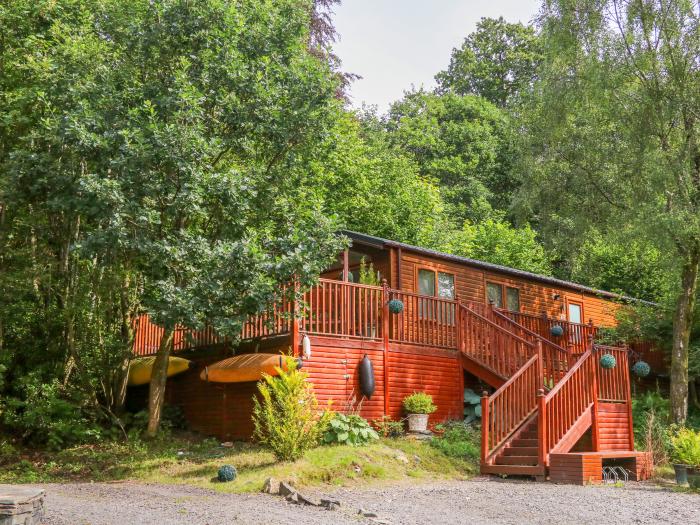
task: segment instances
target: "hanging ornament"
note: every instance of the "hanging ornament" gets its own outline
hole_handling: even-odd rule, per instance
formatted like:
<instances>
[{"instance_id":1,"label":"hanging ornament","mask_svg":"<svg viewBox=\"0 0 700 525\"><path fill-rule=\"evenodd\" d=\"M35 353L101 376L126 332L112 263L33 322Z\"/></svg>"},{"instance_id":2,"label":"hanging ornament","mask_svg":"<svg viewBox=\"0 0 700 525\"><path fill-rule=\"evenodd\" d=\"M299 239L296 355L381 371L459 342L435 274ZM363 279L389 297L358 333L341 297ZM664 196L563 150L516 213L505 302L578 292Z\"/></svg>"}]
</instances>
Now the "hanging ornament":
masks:
<instances>
[{"instance_id":1,"label":"hanging ornament","mask_svg":"<svg viewBox=\"0 0 700 525\"><path fill-rule=\"evenodd\" d=\"M302 354L304 359L309 360L311 357L311 346L310 339L306 333L303 337L302 342Z\"/></svg>"}]
</instances>

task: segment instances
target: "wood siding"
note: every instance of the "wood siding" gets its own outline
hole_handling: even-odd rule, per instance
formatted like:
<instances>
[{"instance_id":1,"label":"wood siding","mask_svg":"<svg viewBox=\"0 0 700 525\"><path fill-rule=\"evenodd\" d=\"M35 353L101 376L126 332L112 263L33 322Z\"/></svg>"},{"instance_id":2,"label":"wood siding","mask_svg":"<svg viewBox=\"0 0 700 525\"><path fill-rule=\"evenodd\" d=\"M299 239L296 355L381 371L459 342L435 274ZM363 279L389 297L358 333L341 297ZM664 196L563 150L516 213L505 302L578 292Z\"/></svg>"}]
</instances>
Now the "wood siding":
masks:
<instances>
[{"instance_id":1,"label":"wood siding","mask_svg":"<svg viewBox=\"0 0 700 525\"><path fill-rule=\"evenodd\" d=\"M585 323L591 320L596 326L612 326L616 325L615 314L620 305L609 299L563 287L546 284L520 277L516 277L503 273L485 270L460 263L409 251L404 248L401 259L401 276L400 289L408 291L416 291L417 273L419 268L431 268L455 275L455 287L458 298L463 302L486 303L486 282L499 283L520 289L520 300L521 312L536 315L545 314L549 317L566 319L569 301L583 304L582 319ZM553 298L556 293L561 297L557 301Z\"/></svg>"},{"instance_id":2,"label":"wood siding","mask_svg":"<svg viewBox=\"0 0 700 525\"><path fill-rule=\"evenodd\" d=\"M599 427L600 451L627 450L632 450L630 439L630 428L628 408L627 403L599 403L597 420Z\"/></svg>"}]
</instances>

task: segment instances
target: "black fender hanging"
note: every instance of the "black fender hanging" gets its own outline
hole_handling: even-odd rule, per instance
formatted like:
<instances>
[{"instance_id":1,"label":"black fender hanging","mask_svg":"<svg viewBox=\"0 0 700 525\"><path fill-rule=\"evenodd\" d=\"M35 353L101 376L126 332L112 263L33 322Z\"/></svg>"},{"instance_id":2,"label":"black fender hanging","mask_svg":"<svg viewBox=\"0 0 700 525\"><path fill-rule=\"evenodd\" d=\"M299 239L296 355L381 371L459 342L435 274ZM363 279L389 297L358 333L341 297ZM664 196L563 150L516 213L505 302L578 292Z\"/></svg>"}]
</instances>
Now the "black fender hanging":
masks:
<instances>
[{"instance_id":1,"label":"black fender hanging","mask_svg":"<svg viewBox=\"0 0 700 525\"><path fill-rule=\"evenodd\" d=\"M372 363L366 353L359 364L359 372L360 390L363 395L370 399L375 390L375 380Z\"/></svg>"}]
</instances>

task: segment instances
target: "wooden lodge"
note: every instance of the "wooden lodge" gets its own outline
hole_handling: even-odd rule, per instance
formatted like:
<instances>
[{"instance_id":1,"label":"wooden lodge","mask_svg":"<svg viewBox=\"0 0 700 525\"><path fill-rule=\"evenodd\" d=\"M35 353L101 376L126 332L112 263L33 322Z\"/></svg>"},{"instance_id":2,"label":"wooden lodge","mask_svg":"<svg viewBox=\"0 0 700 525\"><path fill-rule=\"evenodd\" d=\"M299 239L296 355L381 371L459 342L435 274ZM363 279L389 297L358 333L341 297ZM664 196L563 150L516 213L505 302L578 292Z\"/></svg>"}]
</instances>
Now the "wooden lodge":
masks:
<instances>
[{"instance_id":1,"label":"wooden lodge","mask_svg":"<svg viewBox=\"0 0 700 525\"><path fill-rule=\"evenodd\" d=\"M649 477L649 454L634 451L628 349L598 346L593 342L597 329L615 325L615 314L626 297L553 278L353 232L344 232L352 244L306 293L301 304L255 318L246 323L236 354L258 352L290 352L300 356L305 336L312 354L302 362L321 404L332 399L334 410L356 409L370 421L384 417L402 418L402 398L418 390L431 394L439 410L430 416L430 424L463 417L465 387L482 394L482 473L525 475L573 483L601 483L603 465L618 464L632 472L632 480ZM252 431L251 414L255 383L210 383L200 379L201 369L233 353L209 331L176 336L175 352L195 362L192 370L169 379L166 402L180 406L193 429L227 440L249 438ZM158 345L159 329L142 316L135 343L136 355L154 354ZM366 354L372 362L377 386L369 400L359 393L358 364ZM376 286L357 283L362 258L378 270L383 285ZM600 358L604 353L615 356L615 368L602 368ZM390 313L389 301L397 299L403 303L402 313ZM131 398L143 397L147 386L132 388Z\"/></svg>"}]
</instances>

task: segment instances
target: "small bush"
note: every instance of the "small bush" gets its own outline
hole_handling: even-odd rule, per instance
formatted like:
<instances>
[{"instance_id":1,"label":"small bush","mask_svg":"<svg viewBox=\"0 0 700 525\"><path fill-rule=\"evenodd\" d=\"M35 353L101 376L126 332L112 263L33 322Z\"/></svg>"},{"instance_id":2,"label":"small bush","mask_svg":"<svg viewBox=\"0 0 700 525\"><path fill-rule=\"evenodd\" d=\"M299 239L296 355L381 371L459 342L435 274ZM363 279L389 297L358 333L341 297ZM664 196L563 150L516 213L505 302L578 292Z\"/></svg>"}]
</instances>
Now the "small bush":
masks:
<instances>
[{"instance_id":1,"label":"small bush","mask_svg":"<svg viewBox=\"0 0 700 525\"><path fill-rule=\"evenodd\" d=\"M669 408L669 401L656 392L648 392L632 401L635 441L641 449L650 451L655 465L667 464L671 453L671 432L668 424Z\"/></svg>"},{"instance_id":2,"label":"small bush","mask_svg":"<svg viewBox=\"0 0 700 525\"><path fill-rule=\"evenodd\" d=\"M287 371L277 368L278 376L264 375L258 386L260 398L254 397L253 421L254 425L254 438L263 445L269 448L278 460L289 461L298 459L308 450L318 444L332 415L328 410L319 416L318 403L313 392L313 385L306 381L307 374L297 369L297 361L290 357L287 361Z\"/></svg>"},{"instance_id":3,"label":"small bush","mask_svg":"<svg viewBox=\"0 0 700 525\"><path fill-rule=\"evenodd\" d=\"M380 419L373 420L373 423L379 435L385 438L397 438L403 436L405 433L404 423L402 420L394 421L388 416L384 416Z\"/></svg>"},{"instance_id":4,"label":"small bush","mask_svg":"<svg viewBox=\"0 0 700 525\"><path fill-rule=\"evenodd\" d=\"M423 392L416 392L403 399L403 407L407 414L430 414L436 411L437 407L434 405L432 396Z\"/></svg>"},{"instance_id":5,"label":"small bush","mask_svg":"<svg viewBox=\"0 0 700 525\"><path fill-rule=\"evenodd\" d=\"M700 432L696 432L690 429L682 428L673 435L671 439L673 449L672 458L674 462L694 467L700 467Z\"/></svg>"},{"instance_id":6,"label":"small bush","mask_svg":"<svg viewBox=\"0 0 700 525\"><path fill-rule=\"evenodd\" d=\"M361 446L379 438L378 434L369 424L365 419L358 415L347 415L338 413L333 416L324 435L324 442L328 444L336 443L339 444L349 444L355 446Z\"/></svg>"},{"instance_id":7,"label":"small bush","mask_svg":"<svg viewBox=\"0 0 700 525\"><path fill-rule=\"evenodd\" d=\"M465 424L461 421L455 421L436 425L435 430L443 433L430 441L431 446L435 447L449 457L477 459L480 455L480 440L481 436L479 430Z\"/></svg>"}]
</instances>

